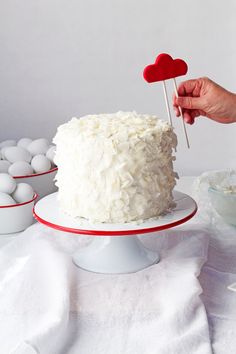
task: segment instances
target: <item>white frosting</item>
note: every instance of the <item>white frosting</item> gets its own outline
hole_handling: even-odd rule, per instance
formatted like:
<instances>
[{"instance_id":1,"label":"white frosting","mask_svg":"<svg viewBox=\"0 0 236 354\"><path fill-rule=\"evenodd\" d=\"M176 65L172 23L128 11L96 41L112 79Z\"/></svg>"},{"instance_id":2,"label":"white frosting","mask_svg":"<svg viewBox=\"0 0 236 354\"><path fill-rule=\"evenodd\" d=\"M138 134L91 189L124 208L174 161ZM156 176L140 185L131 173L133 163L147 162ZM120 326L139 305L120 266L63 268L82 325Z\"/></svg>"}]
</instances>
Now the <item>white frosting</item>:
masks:
<instances>
[{"instance_id":1,"label":"white frosting","mask_svg":"<svg viewBox=\"0 0 236 354\"><path fill-rule=\"evenodd\" d=\"M74 217L83 217L95 222L129 222L135 220L146 219L160 215L173 205L172 191L175 185L176 174L173 170L172 157L172 150L177 144L177 138L171 126L166 122L161 121L155 116L137 114L136 112L118 112L114 114L89 115L79 119L73 118L67 123L60 126L54 139L56 146L55 162L59 168L56 178L56 183L59 188L59 201L62 211Z\"/></svg>"}]
</instances>

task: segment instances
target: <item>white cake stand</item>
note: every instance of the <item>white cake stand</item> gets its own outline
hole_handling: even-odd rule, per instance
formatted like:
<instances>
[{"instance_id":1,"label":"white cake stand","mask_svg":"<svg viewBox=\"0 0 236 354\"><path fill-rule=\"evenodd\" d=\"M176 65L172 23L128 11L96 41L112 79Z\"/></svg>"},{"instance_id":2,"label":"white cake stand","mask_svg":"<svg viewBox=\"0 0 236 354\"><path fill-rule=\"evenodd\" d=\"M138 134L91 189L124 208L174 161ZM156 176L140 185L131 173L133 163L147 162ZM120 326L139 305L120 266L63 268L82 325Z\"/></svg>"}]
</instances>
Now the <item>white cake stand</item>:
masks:
<instances>
[{"instance_id":1,"label":"white cake stand","mask_svg":"<svg viewBox=\"0 0 236 354\"><path fill-rule=\"evenodd\" d=\"M172 211L156 219L150 220L140 223L107 224L103 223L97 224L91 224L86 219L78 218L74 219L66 215L60 211L56 193L51 194L38 201L34 209L34 217L41 223L49 227L66 232L92 236L95 236L90 245L76 252L73 256L73 260L76 265L86 270L99 273L107 273L111 274L136 272L158 262L160 259L157 252L146 248L138 238L136 234L145 234L171 228L186 222L194 216L197 210L196 202L190 196L174 190L174 198L176 206Z\"/></svg>"}]
</instances>

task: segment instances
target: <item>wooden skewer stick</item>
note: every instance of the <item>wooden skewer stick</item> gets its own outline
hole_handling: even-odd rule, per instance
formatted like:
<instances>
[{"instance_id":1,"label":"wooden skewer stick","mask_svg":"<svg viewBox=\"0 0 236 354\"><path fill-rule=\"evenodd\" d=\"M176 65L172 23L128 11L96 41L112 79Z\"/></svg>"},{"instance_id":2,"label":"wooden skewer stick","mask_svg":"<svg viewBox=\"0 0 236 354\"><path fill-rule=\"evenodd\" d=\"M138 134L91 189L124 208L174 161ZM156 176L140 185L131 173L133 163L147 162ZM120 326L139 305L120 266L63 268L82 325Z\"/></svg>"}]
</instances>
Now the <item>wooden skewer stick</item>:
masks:
<instances>
[{"instance_id":1,"label":"wooden skewer stick","mask_svg":"<svg viewBox=\"0 0 236 354\"><path fill-rule=\"evenodd\" d=\"M184 120L182 108L179 106L178 106L182 119L182 123L185 136L188 149L189 148L190 148L189 140L188 137L186 127ZM174 85L174 89L175 91L176 97L179 97L177 87L176 80L177 79L173 78Z\"/></svg>"},{"instance_id":2,"label":"wooden skewer stick","mask_svg":"<svg viewBox=\"0 0 236 354\"><path fill-rule=\"evenodd\" d=\"M171 114L170 109L170 107L167 94L165 79L164 81L163 79L162 84L163 82L163 87L165 99L166 107L168 115L169 122L171 126L173 126Z\"/></svg>"}]
</instances>

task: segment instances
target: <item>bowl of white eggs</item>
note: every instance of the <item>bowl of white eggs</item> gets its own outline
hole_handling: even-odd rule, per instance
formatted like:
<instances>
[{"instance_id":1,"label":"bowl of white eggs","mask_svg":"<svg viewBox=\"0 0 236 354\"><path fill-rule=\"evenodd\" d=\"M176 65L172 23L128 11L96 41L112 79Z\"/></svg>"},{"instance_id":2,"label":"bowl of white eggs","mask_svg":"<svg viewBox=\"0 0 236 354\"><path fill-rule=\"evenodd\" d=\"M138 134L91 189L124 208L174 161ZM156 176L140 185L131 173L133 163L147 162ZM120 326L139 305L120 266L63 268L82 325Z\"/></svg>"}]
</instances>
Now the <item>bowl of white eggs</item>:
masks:
<instances>
[{"instance_id":1,"label":"bowl of white eggs","mask_svg":"<svg viewBox=\"0 0 236 354\"><path fill-rule=\"evenodd\" d=\"M17 183L13 177L6 173L0 173L0 234L5 234L16 233L24 230L28 227L33 223L33 208L37 195L29 184L25 183Z\"/></svg>"},{"instance_id":2,"label":"bowl of white eggs","mask_svg":"<svg viewBox=\"0 0 236 354\"><path fill-rule=\"evenodd\" d=\"M28 138L23 138L17 141L15 140L5 140L0 143L0 173L8 173L19 183L26 183L31 185L33 189L39 196L41 198L57 190L54 181L55 176L57 172L57 168L53 161L55 152L55 145L50 144L48 140L44 138L35 139L35 140Z\"/></svg>"}]
</instances>

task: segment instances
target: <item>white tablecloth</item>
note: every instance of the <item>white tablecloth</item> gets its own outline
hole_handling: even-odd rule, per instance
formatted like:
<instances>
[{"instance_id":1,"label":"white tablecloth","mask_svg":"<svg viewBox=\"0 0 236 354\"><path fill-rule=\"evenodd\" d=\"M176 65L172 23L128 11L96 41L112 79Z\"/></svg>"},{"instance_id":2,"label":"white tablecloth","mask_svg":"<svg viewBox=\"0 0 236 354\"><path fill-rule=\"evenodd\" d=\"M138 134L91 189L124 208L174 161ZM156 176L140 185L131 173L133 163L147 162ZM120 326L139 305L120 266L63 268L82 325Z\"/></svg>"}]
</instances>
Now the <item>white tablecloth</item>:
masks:
<instances>
[{"instance_id":1,"label":"white tablecloth","mask_svg":"<svg viewBox=\"0 0 236 354\"><path fill-rule=\"evenodd\" d=\"M217 228L203 221L205 216L200 213L185 225L160 233L142 237L143 242L149 247L161 251L161 262L138 273L123 275L102 275L90 273L77 268L71 263L71 256L74 250L90 242L90 238L55 231L36 224L21 234L0 236L0 267L0 354L94 354L190 354L227 354L236 352L236 294L226 289L229 284L236 282L236 229L223 224ZM180 179L177 189L191 195L193 178L185 177Z\"/></svg>"}]
</instances>

